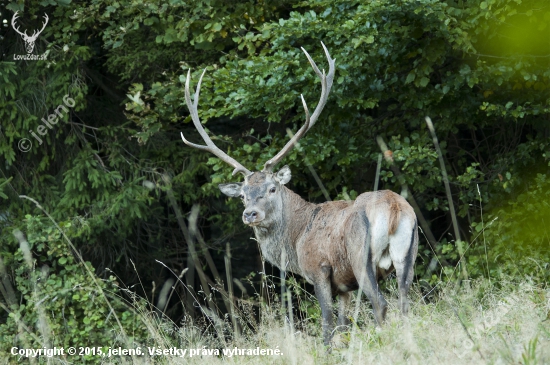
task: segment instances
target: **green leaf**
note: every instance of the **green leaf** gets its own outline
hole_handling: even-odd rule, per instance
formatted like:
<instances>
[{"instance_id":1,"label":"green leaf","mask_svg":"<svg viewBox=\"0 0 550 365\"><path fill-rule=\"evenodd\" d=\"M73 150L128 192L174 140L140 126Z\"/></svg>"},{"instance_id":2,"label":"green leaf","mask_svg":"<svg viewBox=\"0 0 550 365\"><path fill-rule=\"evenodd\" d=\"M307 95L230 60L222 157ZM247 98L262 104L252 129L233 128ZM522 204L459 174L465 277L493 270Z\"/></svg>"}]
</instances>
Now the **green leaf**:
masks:
<instances>
[{"instance_id":1,"label":"green leaf","mask_svg":"<svg viewBox=\"0 0 550 365\"><path fill-rule=\"evenodd\" d=\"M6 4L6 9L15 12L20 11L18 12L23 12L24 10L24 6L25 6L24 2L9 2L7 6Z\"/></svg>"},{"instance_id":2,"label":"green leaf","mask_svg":"<svg viewBox=\"0 0 550 365\"><path fill-rule=\"evenodd\" d=\"M423 87L427 86L430 80L426 77L422 77L420 81L420 85Z\"/></svg>"},{"instance_id":3,"label":"green leaf","mask_svg":"<svg viewBox=\"0 0 550 365\"><path fill-rule=\"evenodd\" d=\"M405 79L405 84L408 84L414 81L416 77L416 75L412 70L407 76L406 81Z\"/></svg>"}]
</instances>

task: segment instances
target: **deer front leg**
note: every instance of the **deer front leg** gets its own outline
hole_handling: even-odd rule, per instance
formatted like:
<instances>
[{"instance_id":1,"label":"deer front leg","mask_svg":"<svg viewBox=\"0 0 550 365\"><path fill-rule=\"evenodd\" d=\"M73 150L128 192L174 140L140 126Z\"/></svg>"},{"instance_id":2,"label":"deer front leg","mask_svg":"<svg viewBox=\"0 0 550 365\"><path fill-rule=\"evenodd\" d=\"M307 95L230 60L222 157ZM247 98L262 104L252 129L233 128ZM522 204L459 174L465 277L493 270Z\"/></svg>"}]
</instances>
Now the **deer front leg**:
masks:
<instances>
[{"instance_id":1,"label":"deer front leg","mask_svg":"<svg viewBox=\"0 0 550 365\"><path fill-rule=\"evenodd\" d=\"M321 272L314 284L315 294L320 304L322 315L322 328L324 343L324 345L329 346L332 338L333 323L332 302L332 292L330 282L330 274L331 268L326 266L321 267Z\"/></svg>"}]
</instances>

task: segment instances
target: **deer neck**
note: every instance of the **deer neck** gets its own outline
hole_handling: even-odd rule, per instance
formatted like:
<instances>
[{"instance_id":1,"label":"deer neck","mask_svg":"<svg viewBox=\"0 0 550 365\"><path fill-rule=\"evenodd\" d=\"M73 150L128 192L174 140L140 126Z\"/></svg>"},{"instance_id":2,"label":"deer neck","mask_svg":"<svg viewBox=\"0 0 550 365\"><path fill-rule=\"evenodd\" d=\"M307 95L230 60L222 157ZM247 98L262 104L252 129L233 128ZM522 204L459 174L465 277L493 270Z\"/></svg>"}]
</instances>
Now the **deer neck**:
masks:
<instances>
[{"instance_id":1,"label":"deer neck","mask_svg":"<svg viewBox=\"0 0 550 365\"><path fill-rule=\"evenodd\" d=\"M255 233L256 239L259 244L263 256L267 261L283 270L292 272L301 275L301 271L298 264L296 245L303 234L305 227L315 208L315 204L306 201L289 189L283 186L281 194L282 196L282 205L279 217L274 224L268 227L253 227Z\"/></svg>"}]
</instances>

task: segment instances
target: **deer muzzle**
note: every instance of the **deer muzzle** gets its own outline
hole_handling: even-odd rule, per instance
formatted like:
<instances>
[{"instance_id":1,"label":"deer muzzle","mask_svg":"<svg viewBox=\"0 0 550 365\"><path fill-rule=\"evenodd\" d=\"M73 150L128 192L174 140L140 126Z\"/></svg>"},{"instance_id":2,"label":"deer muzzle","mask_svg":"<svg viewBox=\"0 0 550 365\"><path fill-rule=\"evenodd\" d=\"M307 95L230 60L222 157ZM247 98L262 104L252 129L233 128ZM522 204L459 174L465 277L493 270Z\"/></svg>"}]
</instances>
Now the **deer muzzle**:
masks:
<instances>
[{"instance_id":1,"label":"deer muzzle","mask_svg":"<svg viewBox=\"0 0 550 365\"><path fill-rule=\"evenodd\" d=\"M264 214L260 211L256 209L253 208L249 208L244 211L242 217L244 223L248 225L253 225L251 226L258 225L264 218Z\"/></svg>"}]
</instances>

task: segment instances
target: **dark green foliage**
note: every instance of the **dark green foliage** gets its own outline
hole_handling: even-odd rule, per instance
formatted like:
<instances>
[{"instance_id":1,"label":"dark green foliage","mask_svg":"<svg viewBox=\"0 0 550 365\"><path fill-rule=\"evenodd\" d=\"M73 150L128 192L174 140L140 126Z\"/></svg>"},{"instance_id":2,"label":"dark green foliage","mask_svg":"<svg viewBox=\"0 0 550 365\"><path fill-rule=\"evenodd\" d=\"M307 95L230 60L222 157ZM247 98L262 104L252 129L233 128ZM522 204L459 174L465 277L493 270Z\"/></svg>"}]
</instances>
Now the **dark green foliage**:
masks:
<instances>
[{"instance_id":1,"label":"dark green foliage","mask_svg":"<svg viewBox=\"0 0 550 365\"><path fill-rule=\"evenodd\" d=\"M506 201L490 210L484 217L484 221L472 225L478 237L475 252L470 255L469 262L476 268L475 275L487 275L487 269L490 277L495 277L504 272L520 277L525 276L531 277L540 282L549 282L550 274L548 257L550 257L550 235L547 224L550 219L550 182L547 175L538 173L515 189ZM484 251L485 247L487 251L486 257ZM485 233L481 233L485 226Z\"/></svg>"},{"instance_id":2,"label":"dark green foliage","mask_svg":"<svg viewBox=\"0 0 550 365\"><path fill-rule=\"evenodd\" d=\"M126 303L128 299L121 297L115 278L111 276L105 280L94 280L68 247L67 243L57 228L51 226L51 221L27 215L21 228L26 232L26 242L20 245L14 238L11 243L4 243L0 252L5 265L11 268L14 279L14 289L19 296L14 303L3 297L7 305L2 307L9 310L9 316L2 315L0 350L3 354L9 354L12 346L24 348L61 347L67 349L71 346L78 348L84 344L91 347L103 347L103 351L107 351L107 346L117 346L131 344L136 337L140 342L147 337L145 327L138 311L145 309L144 303L134 302L131 307ZM68 236L76 231L70 222L66 221L58 224ZM101 359L96 356L84 356L79 358L99 363ZM87 262L88 267L93 271L91 264ZM117 316L122 328L117 324Z\"/></svg>"}]
</instances>

